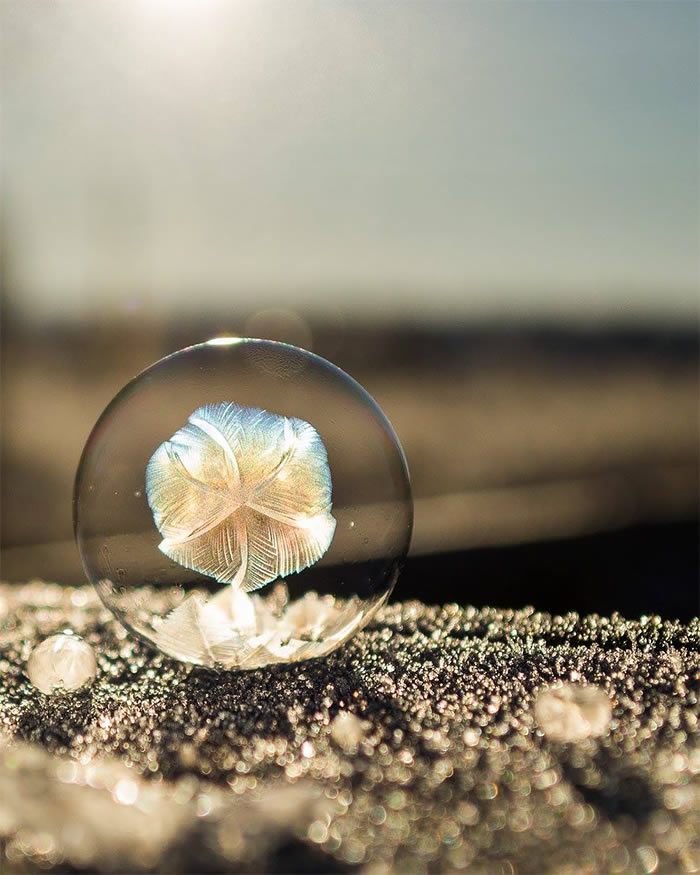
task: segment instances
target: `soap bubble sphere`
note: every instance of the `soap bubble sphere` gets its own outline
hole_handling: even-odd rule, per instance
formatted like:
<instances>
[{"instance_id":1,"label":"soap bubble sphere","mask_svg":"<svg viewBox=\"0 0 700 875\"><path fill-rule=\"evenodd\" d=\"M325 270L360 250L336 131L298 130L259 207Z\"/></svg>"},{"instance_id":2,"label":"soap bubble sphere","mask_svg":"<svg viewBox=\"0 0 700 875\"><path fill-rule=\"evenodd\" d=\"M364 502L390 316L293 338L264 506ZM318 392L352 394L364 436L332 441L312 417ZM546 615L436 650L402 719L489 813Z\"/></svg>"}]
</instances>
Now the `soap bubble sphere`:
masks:
<instances>
[{"instance_id":1,"label":"soap bubble sphere","mask_svg":"<svg viewBox=\"0 0 700 875\"><path fill-rule=\"evenodd\" d=\"M63 633L50 636L41 642L32 652L27 662L27 675L33 685L46 695L61 691L71 692L79 689L94 680L97 669L95 656L91 646L77 635Z\"/></svg>"},{"instance_id":2,"label":"soap bubble sphere","mask_svg":"<svg viewBox=\"0 0 700 875\"><path fill-rule=\"evenodd\" d=\"M179 351L157 362L132 380L107 407L90 434L78 469L74 499L75 533L85 570L106 605L127 628L171 657L200 665L246 669L322 656L337 648L366 623L390 595L409 545L413 511L406 460L392 427L376 403L358 383L334 365L300 348L266 340L220 338Z\"/></svg>"},{"instance_id":3,"label":"soap bubble sphere","mask_svg":"<svg viewBox=\"0 0 700 875\"><path fill-rule=\"evenodd\" d=\"M572 683L567 683L559 687L545 688L538 693L535 703L535 717L540 729L551 740L561 742L578 742L586 738L602 736L608 730L612 715L612 702L604 690L596 686L584 686Z\"/></svg>"}]
</instances>

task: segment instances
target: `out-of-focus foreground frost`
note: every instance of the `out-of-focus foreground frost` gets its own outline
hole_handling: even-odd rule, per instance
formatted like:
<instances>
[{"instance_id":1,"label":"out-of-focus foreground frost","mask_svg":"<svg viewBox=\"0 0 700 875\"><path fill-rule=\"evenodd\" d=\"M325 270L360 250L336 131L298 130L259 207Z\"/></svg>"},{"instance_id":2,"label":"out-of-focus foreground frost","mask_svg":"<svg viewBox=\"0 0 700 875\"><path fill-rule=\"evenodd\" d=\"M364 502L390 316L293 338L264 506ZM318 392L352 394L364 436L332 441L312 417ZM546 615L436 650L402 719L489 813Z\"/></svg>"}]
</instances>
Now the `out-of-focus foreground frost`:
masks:
<instances>
[{"instance_id":1,"label":"out-of-focus foreground frost","mask_svg":"<svg viewBox=\"0 0 700 875\"><path fill-rule=\"evenodd\" d=\"M171 854L180 861L192 853L196 845L199 865L218 868L224 861L254 866L257 856L268 855L278 846L303 834L313 820L324 817L329 804L318 788L302 781L293 786L273 783L239 796L187 776L168 783L144 780L115 759L103 758L87 763L52 756L41 748L27 743L10 743L0 738L0 842L5 841L8 860L20 864L28 858L50 867L62 863L92 871L132 871L166 867Z\"/></svg>"}]
</instances>

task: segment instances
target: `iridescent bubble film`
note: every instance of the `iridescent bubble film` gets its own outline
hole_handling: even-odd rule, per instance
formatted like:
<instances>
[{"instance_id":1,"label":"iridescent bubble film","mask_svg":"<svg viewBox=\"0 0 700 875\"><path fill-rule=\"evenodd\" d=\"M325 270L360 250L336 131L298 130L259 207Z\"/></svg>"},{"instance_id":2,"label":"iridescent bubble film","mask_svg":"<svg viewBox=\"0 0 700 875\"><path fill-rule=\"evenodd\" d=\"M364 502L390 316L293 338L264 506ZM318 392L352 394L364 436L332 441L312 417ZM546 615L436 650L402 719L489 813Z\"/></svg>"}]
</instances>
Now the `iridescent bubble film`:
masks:
<instances>
[{"instance_id":1,"label":"iridescent bubble film","mask_svg":"<svg viewBox=\"0 0 700 875\"><path fill-rule=\"evenodd\" d=\"M77 476L74 503L76 536L86 572L108 607L132 631L175 659L225 668L252 668L272 663L296 661L329 653L362 627L389 596L410 541L412 504L406 463L396 435L377 404L352 378L325 360L293 346L262 340L219 339L174 353L143 372L119 393L98 421L86 445Z\"/></svg>"}]
</instances>

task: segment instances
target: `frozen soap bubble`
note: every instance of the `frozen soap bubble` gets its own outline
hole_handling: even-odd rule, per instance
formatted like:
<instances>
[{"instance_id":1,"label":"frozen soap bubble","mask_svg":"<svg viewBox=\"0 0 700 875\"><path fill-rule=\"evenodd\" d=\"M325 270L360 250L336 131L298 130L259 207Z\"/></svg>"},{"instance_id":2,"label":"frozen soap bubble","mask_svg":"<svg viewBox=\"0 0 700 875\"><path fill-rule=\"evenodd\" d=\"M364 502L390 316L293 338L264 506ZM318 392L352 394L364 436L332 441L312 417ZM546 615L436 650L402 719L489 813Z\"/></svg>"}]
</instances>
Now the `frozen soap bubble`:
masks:
<instances>
[{"instance_id":1,"label":"frozen soap bubble","mask_svg":"<svg viewBox=\"0 0 700 875\"><path fill-rule=\"evenodd\" d=\"M599 737L607 732L612 716L612 702L603 689L595 686L583 686L571 683L567 683L559 687L545 688L538 693L535 703L535 717L540 728L547 737L554 741L565 742L577 742L590 737Z\"/></svg>"},{"instance_id":2,"label":"frozen soap bubble","mask_svg":"<svg viewBox=\"0 0 700 875\"><path fill-rule=\"evenodd\" d=\"M33 650L27 662L26 671L31 683L43 693L48 695L56 692L77 690L89 683L95 678L97 668L95 656L92 647L79 637L71 634L64 633L48 637Z\"/></svg>"},{"instance_id":3,"label":"frozen soap bubble","mask_svg":"<svg viewBox=\"0 0 700 875\"><path fill-rule=\"evenodd\" d=\"M362 627L388 598L409 545L413 511L407 467L398 439L380 408L357 382L322 358L294 346L262 340L224 338L184 349L155 363L129 383L104 411L88 439L77 473L74 501L75 532L85 570L104 602L126 627L170 656L195 664L245 669L306 659L329 653Z\"/></svg>"}]
</instances>

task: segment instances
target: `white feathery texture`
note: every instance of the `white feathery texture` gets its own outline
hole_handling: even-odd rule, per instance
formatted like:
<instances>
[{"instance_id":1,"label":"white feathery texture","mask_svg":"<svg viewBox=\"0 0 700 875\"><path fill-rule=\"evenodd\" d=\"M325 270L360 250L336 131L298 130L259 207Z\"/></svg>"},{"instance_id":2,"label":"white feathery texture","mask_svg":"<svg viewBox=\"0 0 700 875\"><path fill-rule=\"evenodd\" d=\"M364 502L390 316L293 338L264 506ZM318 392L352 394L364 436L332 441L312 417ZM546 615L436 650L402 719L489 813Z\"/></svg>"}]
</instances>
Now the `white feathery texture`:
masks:
<instances>
[{"instance_id":1,"label":"white feathery texture","mask_svg":"<svg viewBox=\"0 0 700 875\"><path fill-rule=\"evenodd\" d=\"M162 540L158 549L182 566L233 585L234 591L248 592L314 564L327 552L333 538L336 522L331 513L331 479L326 450L318 432L306 421L228 402L204 405L191 413L185 426L159 446L147 464L145 483L147 499Z\"/></svg>"}]
</instances>

